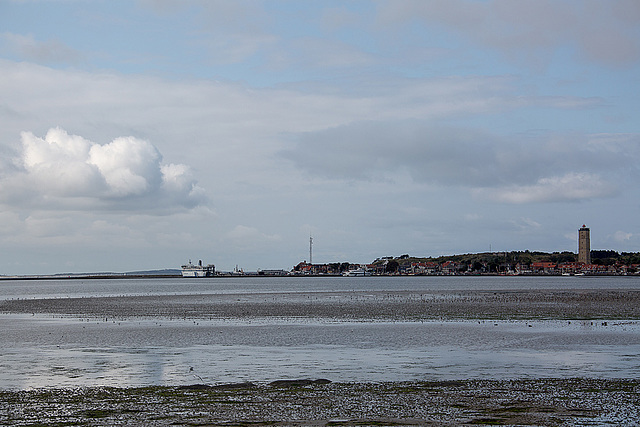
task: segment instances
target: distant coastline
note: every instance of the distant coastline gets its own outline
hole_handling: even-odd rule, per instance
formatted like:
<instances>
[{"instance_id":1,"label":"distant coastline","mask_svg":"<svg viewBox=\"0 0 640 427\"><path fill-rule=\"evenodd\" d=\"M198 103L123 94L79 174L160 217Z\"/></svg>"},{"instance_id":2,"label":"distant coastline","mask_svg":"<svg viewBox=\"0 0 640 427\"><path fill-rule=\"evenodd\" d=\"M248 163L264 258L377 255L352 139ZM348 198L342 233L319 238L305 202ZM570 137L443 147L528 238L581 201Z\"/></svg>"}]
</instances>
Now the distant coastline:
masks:
<instances>
[{"instance_id":1,"label":"distant coastline","mask_svg":"<svg viewBox=\"0 0 640 427\"><path fill-rule=\"evenodd\" d=\"M577 254L570 252L557 252L549 253L525 250L527 251L491 252L433 257L415 257L407 254L396 257L381 257L368 264L335 263L321 264L312 264L305 261L296 265L290 273L296 275L338 275L353 269L364 269L372 275L428 276L493 275L526 276L549 275L634 275L640 273L640 253L620 253L610 250L590 250L590 263L580 262Z\"/></svg>"},{"instance_id":2,"label":"distant coastline","mask_svg":"<svg viewBox=\"0 0 640 427\"><path fill-rule=\"evenodd\" d=\"M163 270L144 272L118 273L69 273L45 275L22 275L0 276L0 280L60 280L64 279L73 280L112 279L142 279L165 278L172 278L181 277L181 272L177 269L171 269L169 270Z\"/></svg>"},{"instance_id":3,"label":"distant coastline","mask_svg":"<svg viewBox=\"0 0 640 427\"><path fill-rule=\"evenodd\" d=\"M312 264L305 261L301 262L288 271L281 269L268 269L253 271L235 270L230 272L216 271L214 277L331 277L340 276L352 269L364 269L370 272L372 276L491 276L549 276L574 275L603 276L640 276L640 252L631 253L608 250L591 250L591 264L577 263L577 254L570 252L550 252L526 251L473 253L435 257L414 257L407 254L395 257L381 257L368 264L340 262ZM183 276L181 270L177 268L161 269L118 273L114 272L7 275L0 275L0 280L51 280L132 279L175 278Z\"/></svg>"}]
</instances>

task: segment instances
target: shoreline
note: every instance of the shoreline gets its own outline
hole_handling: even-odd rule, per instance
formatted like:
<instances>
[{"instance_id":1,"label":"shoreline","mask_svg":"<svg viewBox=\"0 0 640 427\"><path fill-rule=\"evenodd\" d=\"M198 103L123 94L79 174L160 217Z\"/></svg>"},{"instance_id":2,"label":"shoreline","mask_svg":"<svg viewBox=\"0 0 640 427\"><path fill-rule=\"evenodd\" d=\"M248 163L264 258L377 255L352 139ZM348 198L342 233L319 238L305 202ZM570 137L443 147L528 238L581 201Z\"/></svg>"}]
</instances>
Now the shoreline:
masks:
<instances>
[{"instance_id":1,"label":"shoreline","mask_svg":"<svg viewBox=\"0 0 640 427\"><path fill-rule=\"evenodd\" d=\"M31 276L0 276L0 281L24 281L51 280L87 280L102 279L106 280L117 279L154 279L183 278L179 275L169 274L154 274L150 275L140 274L133 274L123 273L121 274L80 274Z\"/></svg>"},{"instance_id":2,"label":"shoreline","mask_svg":"<svg viewBox=\"0 0 640 427\"><path fill-rule=\"evenodd\" d=\"M640 379L539 378L533 379L389 382L381 383L332 383L326 380L279 381L263 385L250 383L211 385L195 384L188 386L159 386L132 388L102 387L0 391L0 424L5 425L52 425L133 426L137 425L168 426L173 425L284 426L439 425L602 425L635 425L640 417Z\"/></svg>"},{"instance_id":3,"label":"shoreline","mask_svg":"<svg viewBox=\"0 0 640 427\"><path fill-rule=\"evenodd\" d=\"M204 281L222 278L243 278L247 279L258 278L291 279L296 278L334 278L343 277L347 280L352 279L359 280L363 277L346 277L340 274L312 274L298 275L292 274L288 275L268 274L217 274L213 276L194 278L184 277L180 274L148 274L126 273L83 273L72 274L32 275L0 276L0 281L17 281L56 280L87 280L100 279L104 280L129 279L180 279ZM561 274L507 274L491 273L469 274L379 274L367 276L365 278L400 278L419 277L423 278L430 277L472 278L485 277L525 278L538 277L545 278L554 277L563 278L561 277L590 278L611 277L636 279L640 278L640 272L633 274L618 274L610 273L594 274L572 275L568 276Z\"/></svg>"}]
</instances>

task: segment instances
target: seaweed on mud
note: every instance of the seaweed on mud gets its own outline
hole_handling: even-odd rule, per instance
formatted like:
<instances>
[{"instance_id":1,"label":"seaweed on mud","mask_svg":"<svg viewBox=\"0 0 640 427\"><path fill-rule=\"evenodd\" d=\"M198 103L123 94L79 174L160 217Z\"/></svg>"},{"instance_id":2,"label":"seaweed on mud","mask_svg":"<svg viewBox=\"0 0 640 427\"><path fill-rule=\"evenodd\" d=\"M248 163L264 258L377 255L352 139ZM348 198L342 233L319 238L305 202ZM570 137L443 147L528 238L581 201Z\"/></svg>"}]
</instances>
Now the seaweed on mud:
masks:
<instances>
[{"instance_id":1,"label":"seaweed on mud","mask_svg":"<svg viewBox=\"0 0 640 427\"><path fill-rule=\"evenodd\" d=\"M489 417L485 418L479 418L471 420L468 424L475 425L503 425L508 424L503 420L498 418L494 418Z\"/></svg>"},{"instance_id":2,"label":"seaweed on mud","mask_svg":"<svg viewBox=\"0 0 640 427\"><path fill-rule=\"evenodd\" d=\"M111 416L118 411L103 409L89 409L87 410L81 411L78 415L88 418L106 418Z\"/></svg>"},{"instance_id":3,"label":"seaweed on mud","mask_svg":"<svg viewBox=\"0 0 640 427\"><path fill-rule=\"evenodd\" d=\"M219 389L212 387L183 388L166 386L134 388L89 388L0 392L0 407L9 409L0 413L0 425L10 425L81 425L106 426L115 424L128 425L153 424L159 426L184 425L267 425L295 421L301 426L310 421L318 425L399 425L453 424L514 425L557 425L602 419L623 424L638 417L640 380L575 379L474 380L449 382L357 383L306 384L301 387L274 387L265 384L246 389L241 388Z\"/></svg>"},{"instance_id":4,"label":"seaweed on mud","mask_svg":"<svg viewBox=\"0 0 640 427\"><path fill-rule=\"evenodd\" d=\"M89 425L91 424L87 421L82 422L72 421L60 421L62 422L57 422L49 423L51 422L43 423L33 423L25 424L25 426L30 427L56 427L79 426L84 426Z\"/></svg>"},{"instance_id":5,"label":"seaweed on mud","mask_svg":"<svg viewBox=\"0 0 640 427\"><path fill-rule=\"evenodd\" d=\"M349 426L406 426L411 424L401 422L386 420L381 420L367 419L365 420L360 420L338 421L329 421L324 425L328 427Z\"/></svg>"},{"instance_id":6,"label":"seaweed on mud","mask_svg":"<svg viewBox=\"0 0 640 427\"><path fill-rule=\"evenodd\" d=\"M332 381L325 379L309 380L311 379L296 379L294 380L279 380L273 381L268 384L272 387L304 387L312 385L319 385L330 384Z\"/></svg>"}]
</instances>

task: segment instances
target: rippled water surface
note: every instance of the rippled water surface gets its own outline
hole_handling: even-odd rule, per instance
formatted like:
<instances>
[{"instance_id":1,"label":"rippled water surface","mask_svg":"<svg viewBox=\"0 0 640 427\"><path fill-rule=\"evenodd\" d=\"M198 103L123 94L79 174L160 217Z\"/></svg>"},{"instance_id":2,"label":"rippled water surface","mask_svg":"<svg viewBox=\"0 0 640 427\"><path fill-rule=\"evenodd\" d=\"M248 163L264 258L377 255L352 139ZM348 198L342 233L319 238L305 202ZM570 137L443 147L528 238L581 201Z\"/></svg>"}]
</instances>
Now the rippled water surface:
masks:
<instances>
[{"instance_id":1,"label":"rippled water surface","mask_svg":"<svg viewBox=\"0 0 640 427\"><path fill-rule=\"evenodd\" d=\"M129 316L117 319L98 319L89 312L85 315L0 313L0 389L89 385L131 386L254 381L269 381L285 378L325 378L335 381L384 381L477 378L562 377L576 376L622 378L640 376L640 322L633 320L535 320L499 321L451 320L415 321L345 320L294 318L177 319ZM640 278L631 277L575 278L430 277L418 278L308 278L156 279L0 281L0 300L160 295L170 302L173 295L240 295L266 294L289 295L313 292L334 292L337 298L351 299L353 291L429 291L549 289L640 289Z\"/></svg>"}]
</instances>

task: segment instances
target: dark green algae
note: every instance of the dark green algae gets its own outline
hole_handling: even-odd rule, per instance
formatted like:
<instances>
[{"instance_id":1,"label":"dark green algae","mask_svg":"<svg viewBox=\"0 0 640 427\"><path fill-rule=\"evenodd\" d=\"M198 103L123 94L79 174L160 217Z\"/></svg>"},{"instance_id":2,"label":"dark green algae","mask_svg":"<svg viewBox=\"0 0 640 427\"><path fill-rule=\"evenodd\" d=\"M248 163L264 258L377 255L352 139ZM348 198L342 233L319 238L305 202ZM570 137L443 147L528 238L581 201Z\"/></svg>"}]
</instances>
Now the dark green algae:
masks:
<instances>
[{"instance_id":1,"label":"dark green algae","mask_svg":"<svg viewBox=\"0 0 640 427\"><path fill-rule=\"evenodd\" d=\"M290 380L265 384L246 383L214 385L196 384L184 386L155 386L132 388L101 387L0 391L0 424L9 426L118 425L153 425L160 426L183 425L256 425L320 425L324 426L351 425L559 425L601 422L624 424L640 417L640 380L571 378L565 379L476 380L373 383L333 383L326 381Z\"/></svg>"}]
</instances>

